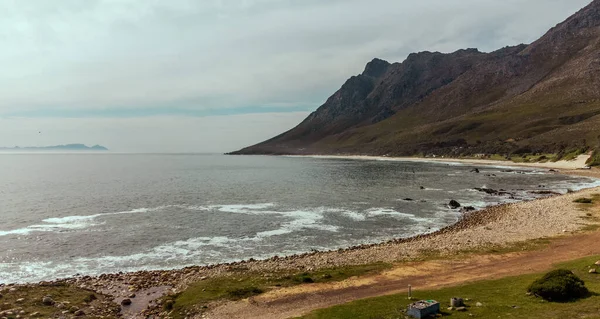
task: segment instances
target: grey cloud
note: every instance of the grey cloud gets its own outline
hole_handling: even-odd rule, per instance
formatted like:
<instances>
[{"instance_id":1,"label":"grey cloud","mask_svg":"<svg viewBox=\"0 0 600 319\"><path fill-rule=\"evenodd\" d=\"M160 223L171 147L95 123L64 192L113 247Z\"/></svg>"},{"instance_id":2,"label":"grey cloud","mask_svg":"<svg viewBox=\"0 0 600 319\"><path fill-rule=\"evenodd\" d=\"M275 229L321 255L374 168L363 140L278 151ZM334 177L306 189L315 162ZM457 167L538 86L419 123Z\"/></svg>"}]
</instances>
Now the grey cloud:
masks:
<instances>
[{"instance_id":1,"label":"grey cloud","mask_svg":"<svg viewBox=\"0 0 600 319\"><path fill-rule=\"evenodd\" d=\"M507 45L533 41L547 29L587 4L588 0L372 0L303 1L247 0L209 1L58 0L54 1L32 0L28 1L5 1L0 3L0 37L4 43L0 58L0 114L26 109L61 107L72 108L142 107L159 104L172 105L180 101L198 101L189 107L206 108L278 104L319 104L348 77L361 71L365 63L375 56L398 62L412 51L437 50L446 52L467 47L476 47L488 51Z\"/></svg>"}]
</instances>

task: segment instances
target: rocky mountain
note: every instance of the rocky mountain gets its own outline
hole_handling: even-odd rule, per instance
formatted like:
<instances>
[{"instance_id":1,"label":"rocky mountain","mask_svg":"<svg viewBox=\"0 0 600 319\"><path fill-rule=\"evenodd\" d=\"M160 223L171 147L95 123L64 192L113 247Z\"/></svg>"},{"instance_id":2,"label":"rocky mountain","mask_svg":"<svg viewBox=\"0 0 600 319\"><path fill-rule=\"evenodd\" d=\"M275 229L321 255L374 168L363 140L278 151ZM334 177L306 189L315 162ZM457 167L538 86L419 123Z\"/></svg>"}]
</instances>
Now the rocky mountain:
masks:
<instances>
[{"instance_id":1,"label":"rocky mountain","mask_svg":"<svg viewBox=\"0 0 600 319\"><path fill-rule=\"evenodd\" d=\"M233 153L239 154L343 154L398 155L430 154L461 155L481 153L517 153L550 152L554 153L576 148L598 148L600 144L600 0L595 1L552 29L532 44L506 47L491 53L484 53L474 49L460 50L453 53L424 52L412 54L403 62L391 64L377 58L367 64L363 73L352 77L320 107L295 128L269 140Z\"/></svg>"},{"instance_id":2,"label":"rocky mountain","mask_svg":"<svg viewBox=\"0 0 600 319\"><path fill-rule=\"evenodd\" d=\"M109 151L106 147L100 145L96 145L89 147L83 144L67 144L65 145L46 146L38 147L0 147L0 151Z\"/></svg>"}]
</instances>

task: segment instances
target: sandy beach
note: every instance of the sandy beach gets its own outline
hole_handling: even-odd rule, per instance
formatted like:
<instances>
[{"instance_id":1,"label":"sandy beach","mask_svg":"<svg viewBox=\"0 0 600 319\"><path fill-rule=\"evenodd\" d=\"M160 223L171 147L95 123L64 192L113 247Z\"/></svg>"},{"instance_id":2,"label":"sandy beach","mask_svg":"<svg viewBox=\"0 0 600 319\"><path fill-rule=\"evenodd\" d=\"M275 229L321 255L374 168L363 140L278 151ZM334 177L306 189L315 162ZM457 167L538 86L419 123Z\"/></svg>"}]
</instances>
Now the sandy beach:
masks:
<instances>
[{"instance_id":1,"label":"sandy beach","mask_svg":"<svg viewBox=\"0 0 600 319\"><path fill-rule=\"evenodd\" d=\"M168 318L168 313L161 313L159 298L166 294L172 294L185 290L189 284L212 277L225 276L241 271L267 274L278 271L286 272L309 271L342 266L371 264L381 262L395 264L406 262L433 255L441 257L451 256L467 251L487 250L543 238L567 237L579 233L588 226L599 224L600 213L591 214L581 209L579 204L572 202L577 198L594 196L600 193L600 187L567 194L525 202L495 206L479 211L467 213L458 223L431 234L422 235L407 239L393 239L381 244L366 245L327 252L315 252L284 257L276 257L266 260L251 260L219 265L191 267L177 270L153 271L141 271L133 273L108 274L95 277L84 276L60 281L76 287L86 289L107 295L119 305L124 299L131 299L132 305L122 307L122 315L126 318L144 318L149 315L154 315L158 318ZM566 163L557 162L552 168L566 169L560 173L582 175L600 178L600 169L584 170L578 169L585 160L581 157L575 161ZM228 306L209 309L208 318L242 318L245 312L229 313L223 309L238 309ZM507 166L511 163L470 160L453 160L438 159L434 161L447 161L481 165L498 165ZM381 160L421 160L419 159L399 159L381 158ZM551 168L544 164L532 165L525 166ZM369 157L343 157L355 159L374 159ZM276 289L267 295L277 293ZM0 290L7 288L0 286Z\"/></svg>"},{"instance_id":2,"label":"sandy beach","mask_svg":"<svg viewBox=\"0 0 600 319\"><path fill-rule=\"evenodd\" d=\"M567 161L563 160L554 162L518 163L510 161L506 161L483 159L444 158L437 157L439 158L401 157L371 156L353 155L294 155L289 157L305 157L329 159L341 159L364 160L392 161L405 162L426 162L449 163L471 165L480 165L502 167L518 167L541 168L567 170L587 169L586 161L587 162L591 155L587 154L583 154L572 160Z\"/></svg>"}]
</instances>

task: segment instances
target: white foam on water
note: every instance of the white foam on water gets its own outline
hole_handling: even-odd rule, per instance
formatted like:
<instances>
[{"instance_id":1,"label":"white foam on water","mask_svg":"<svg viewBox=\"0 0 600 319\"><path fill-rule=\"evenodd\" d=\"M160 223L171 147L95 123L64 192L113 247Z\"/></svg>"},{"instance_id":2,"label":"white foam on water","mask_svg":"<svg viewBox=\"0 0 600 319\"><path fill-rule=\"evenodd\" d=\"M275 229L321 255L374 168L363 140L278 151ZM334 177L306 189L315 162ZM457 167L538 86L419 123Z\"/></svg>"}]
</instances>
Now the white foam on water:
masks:
<instances>
[{"instance_id":1,"label":"white foam on water","mask_svg":"<svg viewBox=\"0 0 600 319\"><path fill-rule=\"evenodd\" d=\"M261 203L257 204L237 204L201 206L189 206L188 209L197 210L216 210L220 212L236 214L259 215L277 215L291 220L282 223L280 227L276 229L259 232L256 236L248 240L259 240L270 237L288 234L306 229L318 230L335 232L340 228L336 226L323 224L321 222L324 218L324 213L344 212L340 209L318 208L305 210L283 211L268 210L276 205L273 203Z\"/></svg>"},{"instance_id":2,"label":"white foam on water","mask_svg":"<svg viewBox=\"0 0 600 319\"><path fill-rule=\"evenodd\" d=\"M573 191L577 191L585 189L592 188L600 187L600 179L590 178L588 178L588 182L574 183L567 184L565 185L560 185L566 189L569 189Z\"/></svg>"},{"instance_id":3,"label":"white foam on water","mask_svg":"<svg viewBox=\"0 0 600 319\"><path fill-rule=\"evenodd\" d=\"M179 266L188 262L196 260L203 257L214 257L220 255L219 251L212 249L201 249L208 246L233 249L241 248L239 243L250 239L233 239L225 237L198 237L185 240L162 244L144 251L128 255L120 256L84 257L74 258L71 264L82 266L89 265L94 268L107 269L133 269L137 270L146 267L155 268L151 266L157 263L172 263Z\"/></svg>"},{"instance_id":4,"label":"white foam on water","mask_svg":"<svg viewBox=\"0 0 600 319\"><path fill-rule=\"evenodd\" d=\"M307 229L335 232L340 228L338 226L323 224L321 223L325 213L340 212L340 209L333 209L319 208L314 210L299 210L288 212L276 212L282 216L293 219L291 221L282 223L278 229L260 232L256 234L256 238L259 239L293 233Z\"/></svg>"},{"instance_id":5,"label":"white foam on water","mask_svg":"<svg viewBox=\"0 0 600 319\"><path fill-rule=\"evenodd\" d=\"M208 246L225 247L229 247L230 244L240 240L235 240L227 237L219 236L217 237L202 237L192 238L187 240L179 241L169 244L172 246L183 248L190 250L196 250L202 247Z\"/></svg>"},{"instance_id":6,"label":"white foam on water","mask_svg":"<svg viewBox=\"0 0 600 319\"><path fill-rule=\"evenodd\" d=\"M52 218L44 219L43 222L57 224L63 224L76 223L81 221L92 220L104 216L118 215L127 214L146 213L152 211L154 211L166 208L166 206L160 206L162 207L151 208L153 209L145 208L140 208L127 211L116 212L110 213L102 213L93 215L79 216L69 216L57 218Z\"/></svg>"},{"instance_id":7,"label":"white foam on water","mask_svg":"<svg viewBox=\"0 0 600 319\"><path fill-rule=\"evenodd\" d=\"M76 220L65 223L53 223L36 225L32 225L22 228L13 230L5 231L0 231L0 236L15 235L28 235L33 232L53 232L65 230L78 230L87 228L94 225L91 221L91 219L87 220L79 219L81 220Z\"/></svg>"},{"instance_id":8,"label":"white foam on water","mask_svg":"<svg viewBox=\"0 0 600 319\"><path fill-rule=\"evenodd\" d=\"M472 201L463 205L464 206L471 206L477 209L482 209L487 207L491 205L495 205L497 203L495 202L477 201Z\"/></svg>"},{"instance_id":9,"label":"white foam on water","mask_svg":"<svg viewBox=\"0 0 600 319\"><path fill-rule=\"evenodd\" d=\"M248 214L261 214L276 215L284 220L277 229L258 232L253 236L241 238L233 238L221 236L213 237L199 237L162 244L155 247L123 256L77 257L68 261L16 263L0 264L0 272L7 271L11 276L1 279L10 282L36 281L50 279L68 277L78 273L91 275L110 272L178 268L201 263L229 262L232 251L241 256L257 258L257 245L269 238L306 230L316 230L334 232L339 230L339 226L323 224L323 220L327 214L339 214L360 221L385 215L390 215L400 219L407 219L425 222L416 226L419 232L433 231L435 219L419 218L414 215L401 213L389 208L380 208L359 212L324 207L289 211L267 210L275 204L257 204L255 205L223 205L211 207L197 206L188 208L194 210L214 210ZM87 216L72 216L48 219L45 226L51 226L92 222L107 213ZM108 214L141 213L150 211L153 209L137 209L131 211ZM298 253L302 251L286 251L270 252L266 255ZM331 247L320 247L319 249L328 249Z\"/></svg>"},{"instance_id":10,"label":"white foam on water","mask_svg":"<svg viewBox=\"0 0 600 319\"><path fill-rule=\"evenodd\" d=\"M244 214L251 214L270 213L262 211L272 207L276 204L272 203L264 203L262 204L252 204L230 205L216 205L206 206L210 209L216 209L221 212Z\"/></svg>"},{"instance_id":11,"label":"white foam on water","mask_svg":"<svg viewBox=\"0 0 600 319\"><path fill-rule=\"evenodd\" d=\"M150 209L148 208L139 208L127 211L107 213L103 213L91 215L57 217L49 218L42 220L43 224L32 225L19 229L4 231L0 231L0 236L15 235L28 235L33 232L53 232L65 230L79 230L88 228L98 224L94 222L96 218L108 216L128 214L147 213L153 211L157 211L165 208L168 206L162 206Z\"/></svg>"},{"instance_id":12,"label":"white foam on water","mask_svg":"<svg viewBox=\"0 0 600 319\"><path fill-rule=\"evenodd\" d=\"M383 216L389 216L396 217L400 219L407 219L418 222L430 222L433 220L429 218L417 217L416 215L412 214L399 212L395 210L388 208L373 208L366 211L366 215L370 217Z\"/></svg>"},{"instance_id":13,"label":"white foam on water","mask_svg":"<svg viewBox=\"0 0 600 319\"><path fill-rule=\"evenodd\" d=\"M353 211L345 211L341 214L355 221L365 221L367 217L363 214Z\"/></svg>"},{"instance_id":14,"label":"white foam on water","mask_svg":"<svg viewBox=\"0 0 600 319\"><path fill-rule=\"evenodd\" d=\"M23 228L5 231L0 231L0 236L15 235L27 235L33 231L35 231L28 227L24 228Z\"/></svg>"}]
</instances>

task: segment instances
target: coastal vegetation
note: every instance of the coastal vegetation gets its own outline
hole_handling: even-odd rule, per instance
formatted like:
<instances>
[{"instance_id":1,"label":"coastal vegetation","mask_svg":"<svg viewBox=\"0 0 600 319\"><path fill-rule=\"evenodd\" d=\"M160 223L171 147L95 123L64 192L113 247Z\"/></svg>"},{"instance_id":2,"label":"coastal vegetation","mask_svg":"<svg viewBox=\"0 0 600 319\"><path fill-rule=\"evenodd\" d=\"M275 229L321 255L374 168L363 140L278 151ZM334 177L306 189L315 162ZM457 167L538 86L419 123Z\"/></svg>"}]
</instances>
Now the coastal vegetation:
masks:
<instances>
[{"instance_id":1,"label":"coastal vegetation","mask_svg":"<svg viewBox=\"0 0 600 319\"><path fill-rule=\"evenodd\" d=\"M283 272L266 274L240 270L228 276L222 277L206 278L190 285L187 289L175 295L165 297L163 301L164 310L169 312L172 319L185 318L187 313L201 313L211 302L227 300L238 300L255 296L276 288L293 286L302 284L321 283L340 281L353 277L377 273L390 268L391 264L378 263L368 265L348 266L298 273L289 273Z\"/></svg>"},{"instance_id":2,"label":"coastal vegetation","mask_svg":"<svg viewBox=\"0 0 600 319\"><path fill-rule=\"evenodd\" d=\"M46 285L16 286L10 286L0 287L0 318L6 318L10 319L21 318L34 318L38 317L45 318L55 317L68 318L72 317L99 318L116 318L120 310L119 306L112 302L111 298L89 290L77 288L67 284L61 283L55 283Z\"/></svg>"},{"instance_id":3,"label":"coastal vegetation","mask_svg":"<svg viewBox=\"0 0 600 319\"><path fill-rule=\"evenodd\" d=\"M548 302L527 292L529 284L539 278L541 274L531 274L488 281L481 281L444 289L423 291L414 290L412 299L433 299L441 302L444 316L457 319L477 317L482 318L495 318L499 317L520 319L539 318L570 318L576 317L595 319L600 319L600 275L588 272L600 256L593 256L558 265L558 268L568 269L585 281L591 293L588 297L576 301L565 303L558 303ZM360 318L371 319L403 318L405 309L412 300L408 300L405 293L354 301L346 304L315 311L301 318L308 319ZM451 298L459 296L466 299L466 311L447 310Z\"/></svg>"},{"instance_id":4,"label":"coastal vegetation","mask_svg":"<svg viewBox=\"0 0 600 319\"><path fill-rule=\"evenodd\" d=\"M592 204L593 202L594 201L590 198L579 198L573 201L576 203L585 204Z\"/></svg>"},{"instance_id":5,"label":"coastal vegetation","mask_svg":"<svg viewBox=\"0 0 600 319\"><path fill-rule=\"evenodd\" d=\"M560 151L556 153L526 153L520 154L516 153L504 154L480 154L476 156L470 155L462 155L458 158L475 159L484 159L500 161L510 161L516 163L543 163L563 161L570 161L576 159L580 155L587 153L587 147L564 151Z\"/></svg>"},{"instance_id":6,"label":"coastal vegetation","mask_svg":"<svg viewBox=\"0 0 600 319\"><path fill-rule=\"evenodd\" d=\"M575 275L572 271L564 269L556 269L546 274L541 278L533 282L528 289L528 292L545 300L556 302L563 302L575 300L585 297L589 295L589 290L585 287L585 282Z\"/></svg>"},{"instance_id":7,"label":"coastal vegetation","mask_svg":"<svg viewBox=\"0 0 600 319\"><path fill-rule=\"evenodd\" d=\"M590 158L586 164L587 164L590 166L600 166L600 149L596 149L592 154Z\"/></svg>"}]
</instances>

